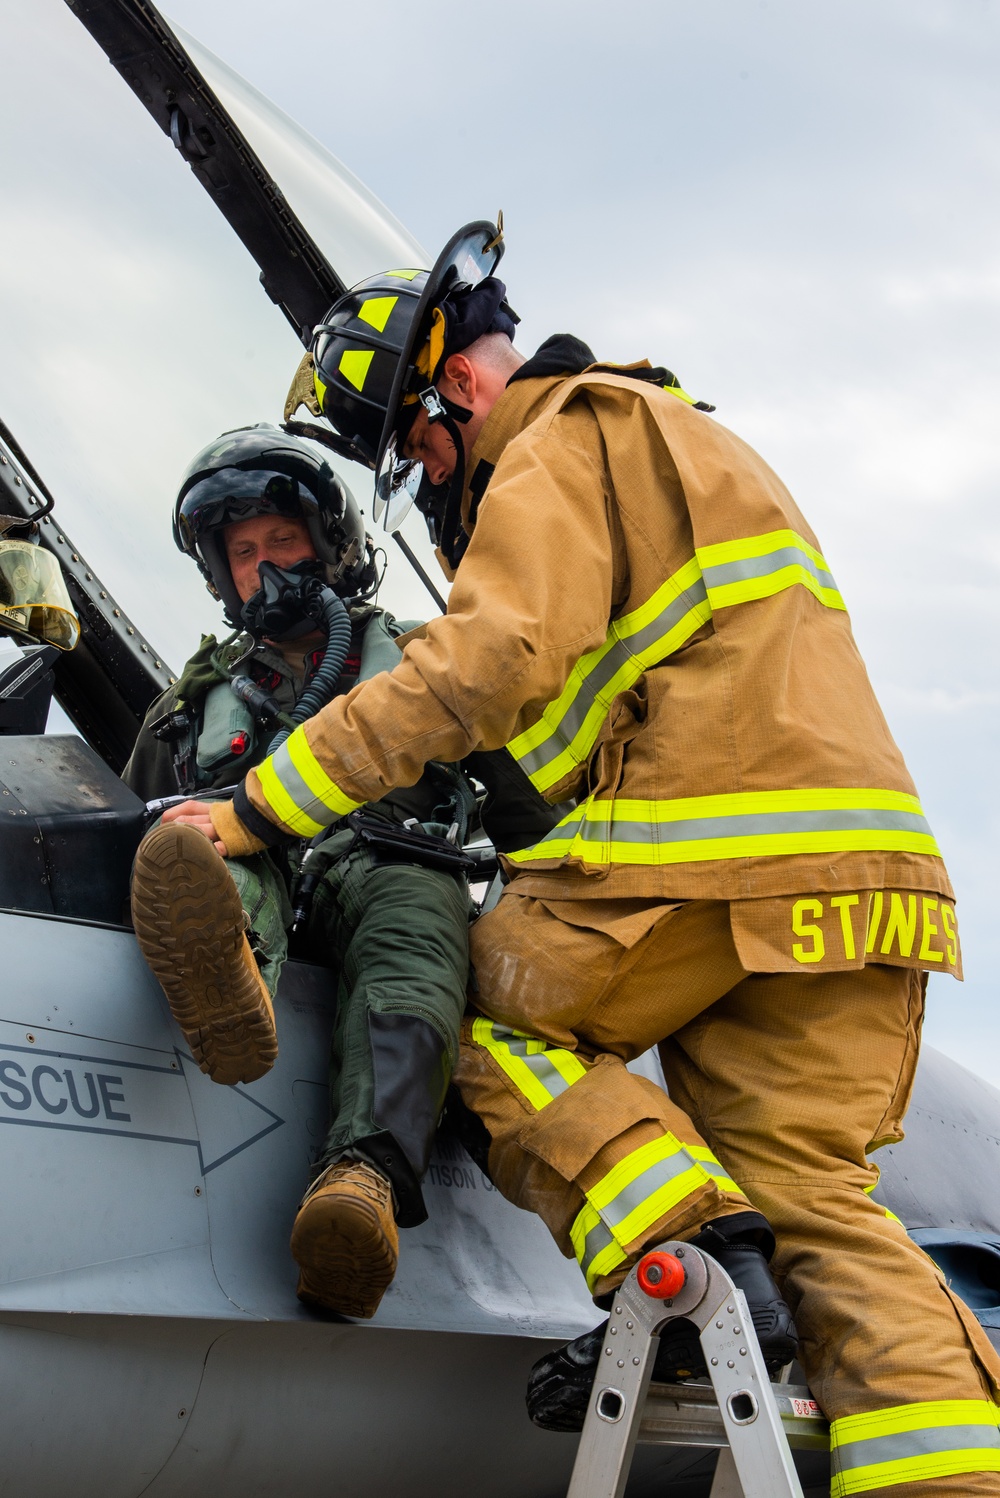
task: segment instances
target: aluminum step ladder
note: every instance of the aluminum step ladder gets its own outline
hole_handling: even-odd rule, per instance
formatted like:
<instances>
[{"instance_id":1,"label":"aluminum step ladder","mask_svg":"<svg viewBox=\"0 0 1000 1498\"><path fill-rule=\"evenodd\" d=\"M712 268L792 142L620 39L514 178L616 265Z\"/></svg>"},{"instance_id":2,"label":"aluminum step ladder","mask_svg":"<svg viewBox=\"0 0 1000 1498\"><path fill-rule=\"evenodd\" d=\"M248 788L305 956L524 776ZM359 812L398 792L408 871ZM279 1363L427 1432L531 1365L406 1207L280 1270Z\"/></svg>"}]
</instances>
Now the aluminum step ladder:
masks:
<instances>
[{"instance_id":1,"label":"aluminum step ladder","mask_svg":"<svg viewBox=\"0 0 1000 1498\"><path fill-rule=\"evenodd\" d=\"M567 1498L623 1498L636 1441L720 1448L710 1498L804 1498L792 1456L792 1445L815 1449L828 1447L828 1426L806 1388L770 1382L744 1294L715 1260L689 1244L672 1243L646 1254L626 1277L614 1300ZM697 1327L712 1383L650 1384L659 1332L674 1317L685 1317Z\"/></svg>"}]
</instances>

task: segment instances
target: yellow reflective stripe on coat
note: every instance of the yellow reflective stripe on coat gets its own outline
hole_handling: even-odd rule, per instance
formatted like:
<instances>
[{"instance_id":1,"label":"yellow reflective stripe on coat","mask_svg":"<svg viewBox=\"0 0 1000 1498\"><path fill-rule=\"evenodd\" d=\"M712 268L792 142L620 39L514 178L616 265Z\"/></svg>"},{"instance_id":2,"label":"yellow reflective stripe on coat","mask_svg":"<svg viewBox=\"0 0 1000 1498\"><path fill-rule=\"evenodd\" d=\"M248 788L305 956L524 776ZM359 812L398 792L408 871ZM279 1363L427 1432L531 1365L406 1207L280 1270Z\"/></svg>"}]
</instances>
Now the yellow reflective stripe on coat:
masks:
<instances>
[{"instance_id":1,"label":"yellow reflective stripe on coat","mask_svg":"<svg viewBox=\"0 0 1000 1498\"><path fill-rule=\"evenodd\" d=\"M644 671L676 651L712 616L697 562L692 560L665 582L644 605L612 622L604 643L578 660L560 696L546 707L538 721L508 744L508 749L540 792L546 790L587 759L615 697L635 684Z\"/></svg>"},{"instance_id":2,"label":"yellow reflective stripe on coat","mask_svg":"<svg viewBox=\"0 0 1000 1498\"><path fill-rule=\"evenodd\" d=\"M303 727L299 726L269 759L265 760L257 769L258 780L263 797L274 817L300 836L314 836L325 827L364 804L348 797L325 772L310 749Z\"/></svg>"},{"instance_id":3,"label":"yellow reflective stripe on coat","mask_svg":"<svg viewBox=\"0 0 1000 1498\"><path fill-rule=\"evenodd\" d=\"M570 1237L589 1289L601 1277L626 1260L626 1248L695 1191L712 1182L722 1191L743 1194L708 1147L682 1144L673 1134L668 1133L632 1151L586 1193L586 1200L571 1229Z\"/></svg>"},{"instance_id":4,"label":"yellow reflective stripe on coat","mask_svg":"<svg viewBox=\"0 0 1000 1498\"><path fill-rule=\"evenodd\" d=\"M845 1417L831 1422L832 1498L919 1481L930 1482L950 1476L979 1472L1000 1472L1000 1410L989 1401L976 1400L931 1401L897 1406L866 1414Z\"/></svg>"},{"instance_id":5,"label":"yellow reflective stripe on coat","mask_svg":"<svg viewBox=\"0 0 1000 1498\"><path fill-rule=\"evenodd\" d=\"M768 597L798 584L805 587L824 606L842 611L846 607L823 555L792 530L785 529L748 538L697 548L696 553L712 609L716 610Z\"/></svg>"},{"instance_id":6,"label":"yellow reflective stripe on coat","mask_svg":"<svg viewBox=\"0 0 1000 1498\"><path fill-rule=\"evenodd\" d=\"M544 1041L481 1017L474 1020L472 1028L472 1040L486 1049L525 1098L539 1111L575 1082L586 1076L586 1068L575 1054L562 1048L549 1047Z\"/></svg>"},{"instance_id":7,"label":"yellow reflective stripe on coat","mask_svg":"<svg viewBox=\"0 0 1000 1498\"><path fill-rule=\"evenodd\" d=\"M596 799L589 796L534 846L505 855L517 864L572 856L592 865L626 864L659 866L750 857L853 851L899 851L941 856L917 797L885 789L825 789L748 792L668 800Z\"/></svg>"},{"instance_id":8,"label":"yellow reflective stripe on coat","mask_svg":"<svg viewBox=\"0 0 1000 1498\"><path fill-rule=\"evenodd\" d=\"M894 1221L900 1224L905 1230L905 1226L899 1217L881 1203L876 1202L872 1199L874 1205L884 1212L887 1219ZM878 1179L871 1184L863 1188L863 1193L871 1198L872 1194L879 1184Z\"/></svg>"},{"instance_id":9,"label":"yellow reflective stripe on coat","mask_svg":"<svg viewBox=\"0 0 1000 1498\"><path fill-rule=\"evenodd\" d=\"M602 645L578 659L559 697L545 707L539 719L506 746L539 791L546 791L588 758L615 697L635 684L644 671L664 661L684 644L720 609L761 599L797 585L804 586L822 605L843 611L845 605L822 554L790 529L698 548L696 556L665 581L645 604L612 622Z\"/></svg>"}]
</instances>

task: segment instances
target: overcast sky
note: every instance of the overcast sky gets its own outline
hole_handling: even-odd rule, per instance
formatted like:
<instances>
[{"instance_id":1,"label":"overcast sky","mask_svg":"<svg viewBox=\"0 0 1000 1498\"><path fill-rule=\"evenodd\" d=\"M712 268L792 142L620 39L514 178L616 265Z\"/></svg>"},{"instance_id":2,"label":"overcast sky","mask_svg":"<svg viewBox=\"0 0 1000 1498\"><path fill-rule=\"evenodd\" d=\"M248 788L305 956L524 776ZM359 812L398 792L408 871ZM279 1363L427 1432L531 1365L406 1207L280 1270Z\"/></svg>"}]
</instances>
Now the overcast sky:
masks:
<instances>
[{"instance_id":1,"label":"overcast sky","mask_svg":"<svg viewBox=\"0 0 1000 1498\"><path fill-rule=\"evenodd\" d=\"M696 7L673 0L518 0L491 7L383 0L378 9L334 3L295 12L277 0L174 0L170 14L339 156L432 253L457 224L505 209L509 249L503 266L526 352L551 331L575 331L606 357L664 362L781 473L811 520L850 609L858 639L957 885L968 982L933 981L927 1038L1000 1085L997 738L1000 715L998 672L1000 243L999 21L996 0L703 0ZM225 427L278 416L299 346L256 282L256 270L201 189L62 0L0 0L6 66L0 109L4 225L0 243L0 409L60 498L61 519L149 636L176 666L217 616L192 567L169 544L169 512L178 477L193 452ZM419 589L392 563L384 600L406 615L426 610ZM367 507L364 474L352 475Z\"/></svg>"}]
</instances>

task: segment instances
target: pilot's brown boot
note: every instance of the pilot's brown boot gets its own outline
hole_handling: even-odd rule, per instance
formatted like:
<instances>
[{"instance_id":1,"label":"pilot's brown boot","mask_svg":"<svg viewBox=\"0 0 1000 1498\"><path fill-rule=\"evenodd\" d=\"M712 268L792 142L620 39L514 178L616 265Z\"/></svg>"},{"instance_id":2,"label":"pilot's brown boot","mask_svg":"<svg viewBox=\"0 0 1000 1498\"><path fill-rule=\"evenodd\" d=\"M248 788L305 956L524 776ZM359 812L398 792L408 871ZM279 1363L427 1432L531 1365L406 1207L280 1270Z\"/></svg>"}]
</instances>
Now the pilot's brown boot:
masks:
<instances>
[{"instance_id":1,"label":"pilot's brown boot","mask_svg":"<svg viewBox=\"0 0 1000 1498\"><path fill-rule=\"evenodd\" d=\"M356 1318L372 1318L394 1276L398 1260L398 1232L394 1216L390 1183L376 1169L362 1162L342 1159L329 1167L316 1180L304 1198L293 1227L290 1249L301 1269L297 1293L300 1301Z\"/></svg>"},{"instance_id":2,"label":"pilot's brown boot","mask_svg":"<svg viewBox=\"0 0 1000 1498\"><path fill-rule=\"evenodd\" d=\"M270 1069L278 1053L272 1002L244 932L244 910L228 868L207 838L192 827L167 823L154 829L142 842L136 855L131 896L133 924L141 951L164 990L171 1009L200 1068L216 1082L228 1085L257 1080Z\"/></svg>"}]
</instances>

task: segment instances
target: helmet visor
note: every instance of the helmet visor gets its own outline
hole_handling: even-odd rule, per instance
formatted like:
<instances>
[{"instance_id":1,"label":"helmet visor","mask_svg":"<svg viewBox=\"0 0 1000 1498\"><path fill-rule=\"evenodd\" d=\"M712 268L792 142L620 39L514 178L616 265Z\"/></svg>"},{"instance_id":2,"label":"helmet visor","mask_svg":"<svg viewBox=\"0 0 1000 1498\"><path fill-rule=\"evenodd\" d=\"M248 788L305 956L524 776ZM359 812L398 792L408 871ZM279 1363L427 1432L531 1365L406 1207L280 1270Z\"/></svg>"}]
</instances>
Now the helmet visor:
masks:
<instances>
[{"instance_id":1,"label":"helmet visor","mask_svg":"<svg viewBox=\"0 0 1000 1498\"><path fill-rule=\"evenodd\" d=\"M397 530L417 497L424 475L424 468L422 462L404 457L397 436L393 434L386 449L381 468L376 481L373 514L375 521L381 520L386 530L391 533Z\"/></svg>"},{"instance_id":2,"label":"helmet visor","mask_svg":"<svg viewBox=\"0 0 1000 1498\"><path fill-rule=\"evenodd\" d=\"M192 486L182 501L177 514L177 526L186 550L193 550L202 536L218 530L231 523L264 514L298 517L302 514L302 502L315 505L313 497L288 474L261 469L224 469L208 476Z\"/></svg>"},{"instance_id":3,"label":"helmet visor","mask_svg":"<svg viewBox=\"0 0 1000 1498\"><path fill-rule=\"evenodd\" d=\"M79 638L80 625L71 603L63 576L56 559L48 552L26 541L0 541L0 627L36 642L51 644L64 651L72 650Z\"/></svg>"}]
</instances>

